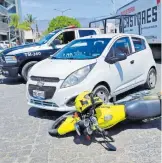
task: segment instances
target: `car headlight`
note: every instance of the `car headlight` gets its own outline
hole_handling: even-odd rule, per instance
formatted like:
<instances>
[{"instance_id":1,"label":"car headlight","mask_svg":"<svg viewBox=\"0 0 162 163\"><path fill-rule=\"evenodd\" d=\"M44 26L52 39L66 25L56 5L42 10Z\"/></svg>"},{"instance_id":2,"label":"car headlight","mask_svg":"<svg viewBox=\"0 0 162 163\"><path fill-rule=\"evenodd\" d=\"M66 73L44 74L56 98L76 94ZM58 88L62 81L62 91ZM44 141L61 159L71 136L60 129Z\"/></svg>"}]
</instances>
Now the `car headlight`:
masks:
<instances>
[{"instance_id":1,"label":"car headlight","mask_svg":"<svg viewBox=\"0 0 162 163\"><path fill-rule=\"evenodd\" d=\"M61 86L61 88L65 88L76 85L77 84L83 81L92 69L94 67L95 63L90 65L89 65L82 68L74 72L67 77Z\"/></svg>"},{"instance_id":2,"label":"car headlight","mask_svg":"<svg viewBox=\"0 0 162 163\"><path fill-rule=\"evenodd\" d=\"M15 56L5 56L5 59L6 63L17 63L17 60Z\"/></svg>"}]
</instances>

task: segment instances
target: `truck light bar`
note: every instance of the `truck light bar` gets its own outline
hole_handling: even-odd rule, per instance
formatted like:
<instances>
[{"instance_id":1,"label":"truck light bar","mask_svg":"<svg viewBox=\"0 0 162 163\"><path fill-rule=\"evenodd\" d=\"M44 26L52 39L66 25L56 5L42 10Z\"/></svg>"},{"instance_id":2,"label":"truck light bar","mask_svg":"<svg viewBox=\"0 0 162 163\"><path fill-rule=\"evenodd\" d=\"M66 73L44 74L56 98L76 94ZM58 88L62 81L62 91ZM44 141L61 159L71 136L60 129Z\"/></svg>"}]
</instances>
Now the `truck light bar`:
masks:
<instances>
[{"instance_id":1,"label":"truck light bar","mask_svg":"<svg viewBox=\"0 0 162 163\"><path fill-rule=\"evenodd\" d=\"M62 29L66 29L77 28L75 25L70 25L72 26L68 26Z\"/></svg>"}]
</instances>

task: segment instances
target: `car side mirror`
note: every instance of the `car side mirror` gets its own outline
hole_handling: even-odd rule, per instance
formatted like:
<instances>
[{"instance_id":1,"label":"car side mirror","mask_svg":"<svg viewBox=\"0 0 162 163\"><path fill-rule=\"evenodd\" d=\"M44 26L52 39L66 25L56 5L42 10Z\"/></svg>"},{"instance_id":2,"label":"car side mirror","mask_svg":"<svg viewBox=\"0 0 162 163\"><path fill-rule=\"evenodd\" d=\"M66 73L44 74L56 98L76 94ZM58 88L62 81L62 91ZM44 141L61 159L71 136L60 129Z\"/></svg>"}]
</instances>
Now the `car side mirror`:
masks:
<instances>
[{"instance_id":1,"label":"car side mirror","mask_svg":"<svg viewBox=\"0 0 162 163\"><path fill-rule=\"evenodd\" d=\"M116 54L116 55L117 56L109 58L107 61L109 64L113 64L119 61L121 61L127 59L127 55L124 53L120 53Z\"/></svg>"}]
</instances>

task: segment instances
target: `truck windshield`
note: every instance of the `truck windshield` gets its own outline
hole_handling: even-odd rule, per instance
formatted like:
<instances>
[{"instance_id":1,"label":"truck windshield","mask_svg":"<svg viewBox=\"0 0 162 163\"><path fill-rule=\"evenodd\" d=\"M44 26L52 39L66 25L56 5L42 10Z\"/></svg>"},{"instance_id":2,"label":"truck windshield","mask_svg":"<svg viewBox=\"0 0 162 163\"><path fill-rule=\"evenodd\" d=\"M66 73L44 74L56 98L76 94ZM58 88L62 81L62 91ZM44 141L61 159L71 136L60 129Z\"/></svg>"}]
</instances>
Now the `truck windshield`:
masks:
<instances>
[{"instance_id":1,"label":"truck windshield","mask_svg":"<svg viewBox=\"0 0 162 163\"><path fill-rule=\"evenodd\" d=\"M54 32L50 33L42 38L42 39L37 43L41 45L47 43L53 36L57 34L60 30L55 30Z\"/></svg>"},{"instance_id":2,"label":"truck windshield","mask_svg":"<svg viewBox=\"0 0 162 163\"><path fill-rule=\"evenodd\" d=\"M110 41L112 39L108 38L91 38L89 39L85 39L75 40L70 43L62 49L55 53L51 58L54 59L69 59L78 60L93 59L99 57L103 52L106 47Z\"/></svg>"}]
</instances>

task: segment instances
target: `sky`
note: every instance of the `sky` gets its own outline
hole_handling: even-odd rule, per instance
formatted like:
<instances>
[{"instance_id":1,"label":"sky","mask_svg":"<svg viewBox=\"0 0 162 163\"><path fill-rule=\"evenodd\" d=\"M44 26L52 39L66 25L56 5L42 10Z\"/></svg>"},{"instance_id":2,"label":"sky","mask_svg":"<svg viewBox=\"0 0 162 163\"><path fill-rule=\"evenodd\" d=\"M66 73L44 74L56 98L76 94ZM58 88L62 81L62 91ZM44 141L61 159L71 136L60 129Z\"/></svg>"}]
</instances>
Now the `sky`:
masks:
<instances>
[{"instance_id":1,"label":"sky","mask_svg":"<svg viewBox=\"0 0 162 163\"><path fill-rule=\"evenodd\" d=\"M97 18L101 16L109 16L110 13L113 13L114 9L112 1L115 1L115 9L117 9L122 6L130 2L132 0L21 0L23 17L27 14L31 14L39 20L50 20L54 17L55 17L61 14L62 13L54 10L55 9L61 10L72 9L64 13L64 15L76 18Z\"/></svg>"}]
</instances>

